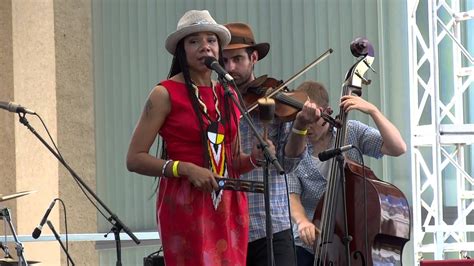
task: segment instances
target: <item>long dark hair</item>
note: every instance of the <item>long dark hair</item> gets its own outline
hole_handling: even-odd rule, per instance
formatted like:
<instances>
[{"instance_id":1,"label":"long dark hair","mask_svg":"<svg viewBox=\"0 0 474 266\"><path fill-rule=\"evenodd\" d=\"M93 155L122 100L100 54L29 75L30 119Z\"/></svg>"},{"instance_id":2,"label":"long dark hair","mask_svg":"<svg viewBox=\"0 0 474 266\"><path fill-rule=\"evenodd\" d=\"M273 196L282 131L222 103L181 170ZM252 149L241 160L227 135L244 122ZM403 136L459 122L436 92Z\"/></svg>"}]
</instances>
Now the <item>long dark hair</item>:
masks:
<instances>
[{"instance_id":1,"label":"long dark hair","mask_svg":"<svg viewBox=\"0 0 474 266\"><path fill-rule=\"evenodd\" d=\"M200 131L201 138L201 142L203 149L204 167L209 168L210 159L207 146L207 132L204 127L205 126L200 106L193 87L185 52L184 45L184 38L178 42L172 62L168 76L170 78L182 72L188 94L188 98L190 99L193 109L196 115L201 132ZM235 123L237 130L237 138L240 139L238 131L238 121L234 108L230 108L234 105L230 97L223 97L224 95L219 95L219 101L224 108L224 112L222 114L221 121L225 129L225 136L224 140L232 149L232 143L231 132L232 124L226 125L228 123ZM240 141L238 141L238 145L236 149L226 152L228 174L232 177L237 177L238 175L233 169L233 164L232 160L234 156L240 153ZM218 61L221 66L224 67L222 48L220 40L218 38L219 50L219 57Z\"/></svg>"}]
</instances>

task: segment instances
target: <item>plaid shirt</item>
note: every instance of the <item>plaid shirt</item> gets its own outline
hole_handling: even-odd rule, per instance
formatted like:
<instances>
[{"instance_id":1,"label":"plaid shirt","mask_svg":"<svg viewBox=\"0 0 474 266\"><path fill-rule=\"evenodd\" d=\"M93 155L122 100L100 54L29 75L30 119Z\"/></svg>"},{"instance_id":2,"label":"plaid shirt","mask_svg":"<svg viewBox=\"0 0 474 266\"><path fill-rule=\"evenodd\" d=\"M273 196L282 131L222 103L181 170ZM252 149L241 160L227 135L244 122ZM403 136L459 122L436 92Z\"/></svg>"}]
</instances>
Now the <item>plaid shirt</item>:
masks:
<instances>
[{"instance_id":1,"label":"plaid shirt","mask_svg":"<svg viewBox=\"0 0 474 266\"><path fill-rule=\"evenodd\" d=\"M284 175L279 175L274 166L270 164L269 172L270 202L273 234L285 230L290 229L290 220L288 209L287 184ZM284 148L289 132L291 131L292 123L284 123L274 122L268 126L268 136L276 147L278 159L287 174L295 169L305 152L298 158L289 158L284 155ZM250 220L249 229L249 242L266 237L264 193L248 193L249 216ZM256 141L253 132L245 120L241 118L240 127L240 133L242 146L241 148L243 152L250 154L253 146ZM241 176L242 179L254 181L263 181L263 168L257 168ZM263 126L258 116L255 112L250 115L253 123L261 135L263 131Z\"/></svg>"},{"instance_id":2,"label":"plaid shirt","mask_svg":"<svg viewBox=\"0 0 474 266\"><path fill-rule=\"evenodd\" d=\"M313 151L312 146L308 144L307 152L294 172L289 178L289 187L290 193L295 193L301 195L301 202L305 210L306 216L312 219L317 205L326 189L327 177L329 175L331 164L333 159L323 162L316 157L311 156ZM363 154L376 158L381 158L383 155L381 151L383 140L378 130L368 126L358 121L352 120L348 120L347 127L346 144L351 144L356 146L361 150ZM295 236L295 244L306 248L309 252L313 253L312 247L305 245L299 237L296 223L293 226L293 232ZM353 149L346 153L349 159L360 163L358 151ZM335 140L335 131L330 146L334 148Z\"/></svg>"}]
</instances>

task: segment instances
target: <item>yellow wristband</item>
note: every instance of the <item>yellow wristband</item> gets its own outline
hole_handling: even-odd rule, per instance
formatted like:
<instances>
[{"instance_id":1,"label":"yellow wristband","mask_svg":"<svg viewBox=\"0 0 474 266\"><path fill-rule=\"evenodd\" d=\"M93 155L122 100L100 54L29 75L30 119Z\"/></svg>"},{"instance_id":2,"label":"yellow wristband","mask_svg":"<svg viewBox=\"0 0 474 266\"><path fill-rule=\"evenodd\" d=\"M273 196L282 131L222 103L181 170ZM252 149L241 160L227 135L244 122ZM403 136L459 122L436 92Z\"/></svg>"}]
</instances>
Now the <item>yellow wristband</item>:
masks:
<instances>
[{"instance_id":1,"label":"yellow wristband","mask_svg":"<svg viewBox=\"0 0 474 266\"><path fill-rule=\"evenodd\" d=\"M179 161L173 161L172 170L173 176L175 177L179 177L178 168Z\"/></svg>"},{"instance_id":2,"label":"yellow wristband","mask_svg":"<svg viewBox=\"0 0 474 266\"><path fill-rule=\"evenodd\" d=\"M292 128L292 132L298 135L305 136L307 135L307 131L309 131L307 129L303 130L299 130L293 127Z\"/></svg>"}]
</instances>

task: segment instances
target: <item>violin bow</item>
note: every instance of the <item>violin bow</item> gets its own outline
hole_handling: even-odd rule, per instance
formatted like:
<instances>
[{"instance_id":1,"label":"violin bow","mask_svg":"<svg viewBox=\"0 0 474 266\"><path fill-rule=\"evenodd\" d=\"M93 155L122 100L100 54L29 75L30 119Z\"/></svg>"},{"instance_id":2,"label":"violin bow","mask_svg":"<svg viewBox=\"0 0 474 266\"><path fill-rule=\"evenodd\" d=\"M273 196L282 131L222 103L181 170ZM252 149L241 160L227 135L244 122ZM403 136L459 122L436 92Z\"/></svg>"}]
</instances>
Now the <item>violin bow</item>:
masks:
<instances>
[{"instance_id":1,"label":"violin bow","mask_svg":"<svg viewBox=\"0 0 474 266\"><path fill-rule=\"evenodd\" d=\"M269 94L265 96L267 97L271 97L278 93L279 92L289 84L298 78L303 74L313 67L318 64L325 59L333 52L333 51L332 47L325 52L308 65L306 66L286 81L281 84ZM255 109L258 105L259 104L254 104L247 109L247 113L248 113Z\"/></svg>"}]
</instances>

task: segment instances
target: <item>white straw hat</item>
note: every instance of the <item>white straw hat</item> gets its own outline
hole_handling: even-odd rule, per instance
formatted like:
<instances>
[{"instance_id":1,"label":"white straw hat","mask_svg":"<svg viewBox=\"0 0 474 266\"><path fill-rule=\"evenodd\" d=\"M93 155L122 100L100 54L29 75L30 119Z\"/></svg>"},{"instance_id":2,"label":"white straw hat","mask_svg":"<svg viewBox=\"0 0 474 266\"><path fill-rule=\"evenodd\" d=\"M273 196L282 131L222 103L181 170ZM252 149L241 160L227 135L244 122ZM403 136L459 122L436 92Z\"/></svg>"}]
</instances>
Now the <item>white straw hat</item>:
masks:
<instances>
[{"instance_id":1,"label":"white straw hat","mask_svg":"<svg viewBox=\"0 0 474 266\"><path fill-rule=\"evenodd\" d=\"M178 22L176 31L172 33L167 37L166 41L165 46L168 52L174 55L177 44L180 40L188 35L199 32L211 32L215 33L218 37L220 41L221 47L227 46L231 39L231 35L229 31L225 26L218 24L210 15L208 10L190 10L183 15Z\"/></svg>"}]
</instances>

